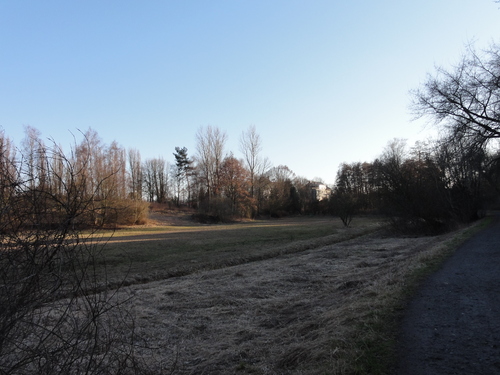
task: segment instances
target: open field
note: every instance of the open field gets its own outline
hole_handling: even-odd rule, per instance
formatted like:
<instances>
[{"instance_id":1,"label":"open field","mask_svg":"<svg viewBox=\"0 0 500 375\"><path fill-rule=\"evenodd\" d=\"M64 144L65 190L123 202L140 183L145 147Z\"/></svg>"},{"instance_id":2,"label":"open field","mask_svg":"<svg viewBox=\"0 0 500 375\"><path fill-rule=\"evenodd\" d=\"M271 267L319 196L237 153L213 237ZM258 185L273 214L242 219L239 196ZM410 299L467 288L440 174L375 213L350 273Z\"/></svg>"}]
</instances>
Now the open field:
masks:
<instances>
[{"instance_id":1,"label":"open field","mask_svg":"<svg viewBox=\"0 0 500 375\"><path fill-rule=\"evenodd\" d=\"M394 237L378 229L380 224L372 219L354 220L352 228L344 228L337 219L306 218L289 220L209 226L162 226L117 232L106 248L110 271L118 278L119 271L129 267L129 285L117 294L117 298L133 297L127 303L136 319L136 326L150 349L143 349L142 356L157 364L159 359L164 373L192 374L384 374L387 368L398 317L408 291L418 276L434 265L474 229L465 228L450 234L431 237ZM119 257L120 249L128 253L128 261Z\"/></svg>"},{"instance_id":2,"label":"open field","mask_svg":"<svg viewBox=\"0 0 500 375\"><path fill-rule=\"evenodd\" d=\"M156 221L156 225L150 226L126 228L103 236L107 241L104 253L108 280L121 281L125 277L126 283L140 283L188 274L200 270L212 269L275 257L283 254L297 252L334 243L378 230L382 224L378 218L358 218L352 228L345 228L339 219L331 217L312 217L256 221L219 225L205 225L186 220L176 220L173 225L166 215L163 221Z\"/></svg>"}]
</instances>

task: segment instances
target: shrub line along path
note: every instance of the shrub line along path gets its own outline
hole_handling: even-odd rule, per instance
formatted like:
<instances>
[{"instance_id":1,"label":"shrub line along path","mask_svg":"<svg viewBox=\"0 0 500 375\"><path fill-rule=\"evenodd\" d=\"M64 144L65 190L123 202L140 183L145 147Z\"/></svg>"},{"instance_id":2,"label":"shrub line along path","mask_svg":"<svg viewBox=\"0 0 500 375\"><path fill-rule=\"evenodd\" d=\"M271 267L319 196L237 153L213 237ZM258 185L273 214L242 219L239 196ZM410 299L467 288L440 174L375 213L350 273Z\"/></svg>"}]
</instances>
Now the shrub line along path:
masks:
<instances>
[{"instance_id":1,"label":"shrub line along path","mask_svg":"<svg viewBox=\"0 0 500 375\"><path fill-rule=\"evenodd\" d=\"M402 325L402 330L399 340L399 363L395 373L403 375L438 374L500 374L500 219L498 214L491 225L464 243L445 263L441 269L426 280L408 306Z\"/></svg>"}]
</instances>

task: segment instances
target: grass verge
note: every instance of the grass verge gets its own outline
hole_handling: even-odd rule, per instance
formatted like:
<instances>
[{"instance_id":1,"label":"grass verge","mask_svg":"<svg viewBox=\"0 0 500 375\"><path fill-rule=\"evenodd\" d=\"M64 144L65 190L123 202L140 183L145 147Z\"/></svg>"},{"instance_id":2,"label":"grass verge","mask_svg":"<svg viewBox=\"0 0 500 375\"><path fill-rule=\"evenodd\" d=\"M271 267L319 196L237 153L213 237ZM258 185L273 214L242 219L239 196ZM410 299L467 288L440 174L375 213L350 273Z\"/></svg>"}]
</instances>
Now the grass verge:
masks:
<instances>
[{"instance_id":1,"label":"grass verge","mask_svg":"<svg viewBox=\"0 0 500 375\"><path fill-rule=\"evenodd\" d=\"M391 373L397 361L397 339L400 325L406 306L421 284L427 277L438 270L460 245L491 223L492 218L488 217L470 226L453 233L448 240L420 253L414 259L409 259L405 268L409 270L400 276L401 281L396 284L395 288L387 290L384 296L377 296L378 301L364 302L370 305L370 313L366 317L357 327L358 333L352 351L358 354L355 360L345 374L364 374L381 375Z\"/></svg>"}]
</instances>

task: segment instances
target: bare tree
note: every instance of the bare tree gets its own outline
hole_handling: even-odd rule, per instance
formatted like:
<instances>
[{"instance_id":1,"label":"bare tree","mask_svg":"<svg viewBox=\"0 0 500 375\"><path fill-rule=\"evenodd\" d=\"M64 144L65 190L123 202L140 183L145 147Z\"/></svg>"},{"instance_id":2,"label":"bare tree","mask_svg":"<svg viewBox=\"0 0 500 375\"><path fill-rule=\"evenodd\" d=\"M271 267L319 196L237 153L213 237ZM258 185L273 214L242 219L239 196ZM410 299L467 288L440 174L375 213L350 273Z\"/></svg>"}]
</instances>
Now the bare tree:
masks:
<instances>
[{"instance_id":1,"label":"bare tree","mask_svg":"<svg viewBox=\"0 0 500 375\"><path fill-rule=\"evenodd\" d=\"M139 150L135 149L129 149L128 152L129 172L130 176L129 189L129 196L134 200L141 200L142 198L143 191L142 187L143 183L143 177L141 160L141 156Z\"/></svg>"},{"instance_id":2,"label":"bare tree","mask_svg":"<svg viewBox=\"0 0 500 375\"><path fill-rule=\"evenodd\" d=\"M221 165L222 165L224 149L227 138L226 133L220 130L221 129L209 125L205 127L200 127L196 135L197 146L196 147L197 150L196 159L200 174L200 177L204 180L206 192L206 196L208 201L208 206L210 206L210 199L219 195L221 172Z\"/></svg>"},{"instance_id":3,"label":"bare tree","mask_svg":"<svg viewBox=\"0 0 500 375\"><path fill-rule=\"evenodd\" d=\"M468 222L478 218L478 214L482 204L483 179L490 183L490 186L497 190L496 194L498 195L498 184L488 178L488 173L491 169L488 163L491 160L485 152L483 148L472 142L473 144L467 143L468 139L461 137L449 137L439 143L435 152L435 160L438 167L442 172L442 180L446 188L446 195L442 197L447 201L454 218L461 222ZM493 165L495 165L497 157L493 157Z\"/></svg>"},{"instance_id":4,"label":"bare tree","mask_svg":"<svg viewBox=\"0 0 500 375\"><path fill-rule=\"evenodd\" d=\"M267 173L270 183L270 188L267 208L268 207L270 216L282 216L290 211L291 196L293 185L292 181L295 177L294 173L287 165L279 165L279 166L271 168Z\"/></svg>"},{"instance_id":5,"label":"bare tree","mask_svg":"<svg viewBox=\"0 0 500 375\"><path fill-rule=\"evenodd\" d=\"M40 137L41 135L40 131L33 127L29 126L24 126L25 136L22 142L22 154L24 157L23 163L30 176L30 180L25 182L27 182L32 190L35 186L42 183L46 176L46 168L44 168L45 150L45 146Z\"/></svg>"},{"instance_id":6,"label":"bare tree","mask_svg":"<svg viewBox=\"0 0 500 375\"><path fill-rule=\"evenodd\" d=\"M358 211L359 210L358 205L353 193L350 193L336 187L333 192L331 196L329 201L331 213L339 217L345 227L349 227L352 220Z\"/></svg>"},{"instance_id":7,"label":"bare tree","mask_svg":"<svg viewBox=\"0 0 500 375\"><path fill-rule=\"evenodd\" d=\"M372 163L376 171L378 192L382 203L381 208L389 218L395 229L403 231L414 231L434 234L451 228L461 221L469 221L457 216L459 206L463 204L453 191L454 187L450 187L446 169L437 161L439 157L431 147L421 143L416 145L411 152L406 152L405 142L397 141L389 144L381 158Z\"/></svg>"},{"instance_id":8,"label":"bare tree","mask_svg":"<svg viewBox=\"0 0 500 375\"><path fill-rule=\"evenodd\" d=\"M161 157L146 160L143 166L143 174L146 193L150 202L166 203L169 196L169 173L170 165Z\"/></svg>"},{"instance_id":9,"label":"bare tree","mask_svg":"<svg viewBox=\"0 0 500 375\"><path fill-rule=\"evenodd\" d=\"M126 217L127 212L122 209L118 210L115 208L119 206L123 208L127 206L127 201L129 197L127 193L127 171L126 150L113 141L109 146L103 143L96 131L89 129L84 133L82 142L76 146L72 156L76 165L81 172L78 176L84 183L85 194L92 194L92 202L94 209L88 212L95 216L90 219L96 222L111 224L116 223L116 221L129 221ZM84 170L80 167L84 165L88 165Z\"/></svg>"},{"instance_id":10,"label":"bare tree","mask_svg":"<svg viewBox=\"0 0 500 375\"><path fill-rule=\"evenodd\" d=\"M75 160L75 165L81 173L77 177L85 182L84 188L87 195L95 193L95 199L99 200L102 195L101 186L99 185L100 177L103 174L105 161L102 156L103 152L103 145L101 140L96 131L92 129L88 129L83 135L83 139L81 143L76 146L73 157ZM86 165L86 169L82 167Z\"/></svg>"},{"instance_id":11,"label":"bare tree","mask_svg":"<svg viewBox=\"0 0 500 375\"><path fill-rule=\"evenodd\" d=\"M372 177L373 167L372 163L366 163L357 162L353 163L342 163L337 173L335 187L330 198L330 211L340 217L345 226L349 226L353 218L359 211L373 208L374 204L372 196L375 192L375 188ZM391 154L395 159L395 163L402 163L404 155L405 142L395 140L390 145L386 152Z\"/></svg>"},{"instance_id":12,"label":"bare tree","mask_svg":"<svg viewBox=\"0 0 500 375\"><path fill-rule=\"evenodd\" d=\"M500 191L499 182L491 178L491 171L496 169L500 162L497 142L492 142L500 137L500 45L494 43L487 49L478 53L473 46L469 46L459 63L452 69L437 68L435 76L429 76L423 87L413 92L413 109L416 116L430 118L436 123L444 126L446 133L439 151L439 166L446 171L446 179L454 179L453 185L449 185L449 193L455 196L462 195L462 199L453 198L451 202L460 217L474 217L482 199L480 195L482 190L481 180L487 181L493 190ZM449 165L442 165L445 160ZM469 209L464 208L467 203Z\"/></svg>"},{"instance_id":13,"label":"bare tree","mask_svg":"<svg viewBox=\"0 0 500 375\"><path fill-rule=\"evenodd\" d=\"M7 205L11 196L13 196L16 186L16 181L18 181L18 171L14 162L16 159L16 151L12 142L5 134L3 130L0 133L0 204L3 206ZM0 226L5 225L8 219L5 215L0 215Z\"/></svg>"},{"instance_id":14,"label":"bare tree","mask_svg":"<svg viewBox=\"0 0 500 375\"><path fill-rule=\"evenodd\" d=\"M242 132L240 139L240 149L244 156L245 163L250 174L250 194L253 199L255 195L256 176L257 172L262 164L262 160L260 154L262 150L262 144L260 136L256 131L256 127L253 125L251 125L246 132Z\"/></svg>"},{"instance_id":15,"label":"bare tree","mask_svg":"<svg viewBox=\"0 0 500 375\"><path fill-rule=\"evenodd\" d=\"M115 140L111 144L104 149L103 157L105 161L104 166L104 172L106 176L112 176L107 179L108 191L106 192L106 196L122 200L127 199L127 187L126 152L124 148L119 145Z\"/></svg>"},{"instance_id":16,"label":"bare tree","mask_svg":"<svg viewBox=\"0 0 500 375\"><path fill-rule=\"evenodd\" d=\"M256 210L253 216L260 215L265 204L265 201L269 198L268 193L270 189L271 184L269 171L272 165L268 158L264 158L260 164L259 164L254 177L255 181L254 190L254 198L256 201Z\"/></svg>"},{"instance_id":17,"label":"bare tree","mask_svg":"<svg viewBox=\"0 0 500 375\"><path fill-rule=\"evenodd\" d=\"M92 159L89 153L85 159L75 157L75 150L68 158L57 145L43 149L48 163L32 164L33 156L23 154L13 159L6 146L1 149L0 191L4 192L0 205L0 333L0 374L129 374L139 372L142 366L134 353L134 342L137 338L133 326L133 320L109 288L100 256L103 247L92 239L95 228L84 219L94 207L94 198L106 179L93 181L94 190L90 191L87 179ZM41 174L46 174L59 183L60 189L52 189L38 179ZM36 152L37 148L29 147L25 151ZM4 145L8 144L2 136Z\"/></svg>"},{"instance_id":18,"label":"bare tree","mask_svg":"<svg viewBox=\"0 0 500 375\"><path fill-rule=\"evenodd\" d=\"M453 135L465 136L482 145L488 143L488 140L500 137L500 45L493 44L488 50L478 53L472 47L468 48L466 53L452 71L439 67L434 76L429 75L426 82L421 89L412 92L414 100L412 106L414 112L417 117L427 117L439 124L443 124L450 130Z\"/></svg>"}]
</instances>

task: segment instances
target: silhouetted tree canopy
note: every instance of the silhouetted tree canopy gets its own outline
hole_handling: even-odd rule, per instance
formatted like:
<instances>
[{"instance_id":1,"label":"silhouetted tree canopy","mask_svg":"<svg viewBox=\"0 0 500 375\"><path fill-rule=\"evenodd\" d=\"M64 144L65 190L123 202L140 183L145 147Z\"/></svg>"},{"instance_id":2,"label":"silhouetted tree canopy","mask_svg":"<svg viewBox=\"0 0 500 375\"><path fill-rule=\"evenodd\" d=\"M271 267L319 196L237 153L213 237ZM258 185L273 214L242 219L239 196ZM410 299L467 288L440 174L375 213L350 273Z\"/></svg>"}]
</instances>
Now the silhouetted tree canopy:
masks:
<instances>
[{"instance_id":1,"label":"silhouetted tree canopy","mask_svg":"<svg viewBox=\"0 0 500 375\"><path fill-rule=\"evenodd\" d=\"M473 47L469 47L459 63L452 69L437 68L435 75L429 75L426 82L420 89L413 91L413 102L412 107L416 117L427 117L439 124L445 125L454 137L465 137L472 140L476 143L482 145L492 139L500 137L500 48L499 44L493 44L490 48L480 53L476 52Z\"/></svg>"}]
</instances>

